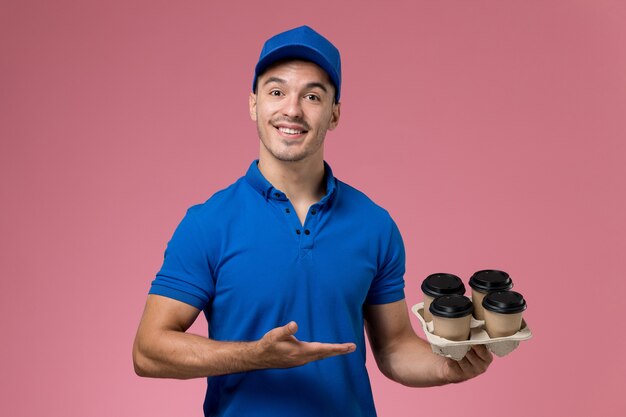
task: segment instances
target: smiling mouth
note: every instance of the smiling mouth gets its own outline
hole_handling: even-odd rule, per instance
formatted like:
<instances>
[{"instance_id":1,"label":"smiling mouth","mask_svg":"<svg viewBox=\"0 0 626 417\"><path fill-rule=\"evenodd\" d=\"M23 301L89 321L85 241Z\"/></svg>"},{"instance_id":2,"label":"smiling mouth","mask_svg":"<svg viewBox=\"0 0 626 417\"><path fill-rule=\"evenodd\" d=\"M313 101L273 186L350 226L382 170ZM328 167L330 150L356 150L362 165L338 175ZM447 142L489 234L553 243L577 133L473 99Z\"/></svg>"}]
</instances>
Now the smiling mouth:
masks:
<instances>
[{"instance_id":1,"label":"smiling mouth","mask_svg":"<svg viewBox=\"0 0 626 417\"><path fill-rule=\"evenodd\" d=\"M276 127L276 129L280 131L282 133L288 135L292 135L294 136L303 134L307 132L307 130L303 130L290 128L282 127Z\"/></svg>"}]
</instances>

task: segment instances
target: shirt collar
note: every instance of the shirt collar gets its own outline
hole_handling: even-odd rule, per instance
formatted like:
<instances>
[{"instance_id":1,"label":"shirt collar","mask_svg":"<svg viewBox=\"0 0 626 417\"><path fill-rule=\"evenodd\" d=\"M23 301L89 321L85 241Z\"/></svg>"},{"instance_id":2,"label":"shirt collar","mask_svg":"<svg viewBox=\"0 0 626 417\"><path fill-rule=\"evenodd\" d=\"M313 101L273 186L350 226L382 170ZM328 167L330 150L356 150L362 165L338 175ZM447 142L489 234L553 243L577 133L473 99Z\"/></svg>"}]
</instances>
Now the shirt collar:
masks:
<instances>
[{"instance_id":1,"label":"shirt collar","mask_svg":"<svg viewBox=\"0 0 626 417\"><path fill-rule=\"evenodd\" d=\"M263 176L258 167L258 160L254 160L251 164L245 176L246 181L258 192L266 199L287 200L284 192L273 187L271 183ZM336 189L336 180L329 165L324 161L326 188L326 194L319 203L322 204L331 198Z\"/></svg>"}]
</instances>

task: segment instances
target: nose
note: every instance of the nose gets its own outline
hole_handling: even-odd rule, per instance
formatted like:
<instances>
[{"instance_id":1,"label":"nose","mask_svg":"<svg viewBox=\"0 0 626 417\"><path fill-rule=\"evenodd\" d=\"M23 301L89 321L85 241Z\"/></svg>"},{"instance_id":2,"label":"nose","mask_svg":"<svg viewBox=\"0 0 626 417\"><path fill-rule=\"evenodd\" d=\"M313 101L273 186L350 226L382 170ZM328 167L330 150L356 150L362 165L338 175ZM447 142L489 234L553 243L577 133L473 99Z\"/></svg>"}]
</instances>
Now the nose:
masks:
<instances>
[{"instance_id":1,"label":"nose","mask_svg":"<svg viewBox=\"0 0 626 417\"><path fill-rule=\"evenodd\" d=\"M283 102L283 108L282 110L284 115L291 118L302 118L302 108L300 99L301 98L297 95L292 94L287 96Z\"/></svg>"}]
</instances>

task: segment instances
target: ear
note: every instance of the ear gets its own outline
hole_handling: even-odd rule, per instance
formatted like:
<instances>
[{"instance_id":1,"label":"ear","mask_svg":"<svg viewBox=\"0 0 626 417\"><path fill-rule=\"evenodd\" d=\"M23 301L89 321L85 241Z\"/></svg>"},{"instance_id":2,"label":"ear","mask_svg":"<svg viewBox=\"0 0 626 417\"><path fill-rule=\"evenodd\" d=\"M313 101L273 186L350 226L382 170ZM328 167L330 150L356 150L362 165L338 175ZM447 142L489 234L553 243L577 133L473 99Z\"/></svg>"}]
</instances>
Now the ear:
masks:
<instances>
[{"instance_id":1,"label":"ear","mask_svg":"<svg viewBox=\"0 0 626 417\"><path fill-rule=\"evenodd\" d=\"M331 130L335 129L339 122L340 117L340 113L341 103L333 103L333 105L330 124L328 129Z\"/></svg>"},{"instance_id":2,"label":"ear","mask_svg":"<svg viewBox=\"0 0 626 417\"><path fill-rule=\"evenodd\" d=\"M257 121L256 104L257 97L255 93L251 91L249 98L249 111L250 117L253 121Z\"/></svg>"}]
</instances>

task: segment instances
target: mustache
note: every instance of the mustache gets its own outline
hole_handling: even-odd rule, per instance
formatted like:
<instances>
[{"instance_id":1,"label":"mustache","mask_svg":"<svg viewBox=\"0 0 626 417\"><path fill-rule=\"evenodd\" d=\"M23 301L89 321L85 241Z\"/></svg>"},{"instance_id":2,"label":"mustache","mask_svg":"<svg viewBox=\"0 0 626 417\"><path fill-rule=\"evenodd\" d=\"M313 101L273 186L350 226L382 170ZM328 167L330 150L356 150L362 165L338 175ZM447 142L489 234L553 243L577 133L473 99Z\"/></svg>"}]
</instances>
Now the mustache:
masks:
<instances>
[{"instance_id":1,"label":"mustache","mask_svg":"<svg viewBox=\"0 0 626 417\"><path fill-rule=\"evenodd\" d=\"M310 127L307 122L300 118L293 118L282 116L284 117L279 117L275 119L273 119L271 123L275 125L281 122L299 126L303 130L309 131Z\"/></svg>"}]
</instances>

